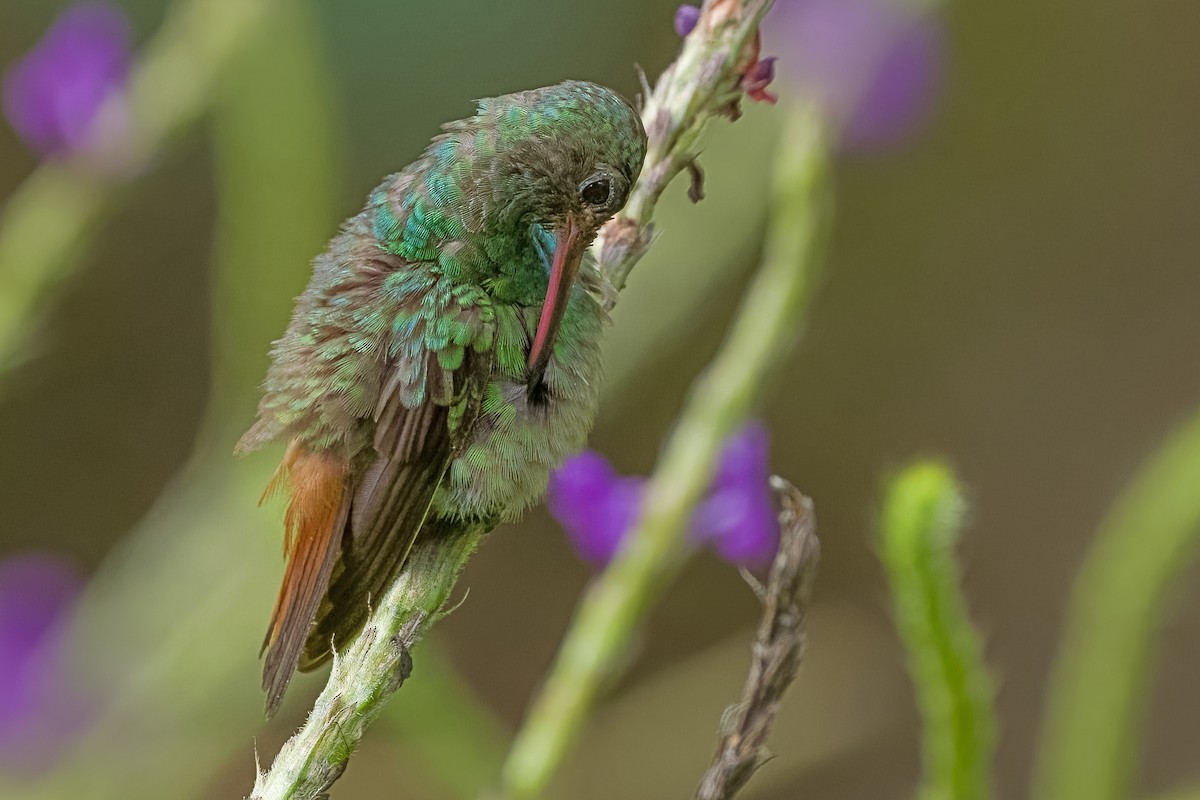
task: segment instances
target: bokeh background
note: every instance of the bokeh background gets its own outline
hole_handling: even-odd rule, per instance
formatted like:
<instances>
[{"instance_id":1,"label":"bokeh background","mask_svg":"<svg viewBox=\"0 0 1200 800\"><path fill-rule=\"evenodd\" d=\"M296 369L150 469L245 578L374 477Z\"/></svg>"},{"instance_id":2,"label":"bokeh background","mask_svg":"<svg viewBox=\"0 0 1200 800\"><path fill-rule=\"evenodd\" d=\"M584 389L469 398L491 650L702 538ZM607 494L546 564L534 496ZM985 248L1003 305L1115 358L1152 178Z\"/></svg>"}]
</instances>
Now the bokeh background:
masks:
<instances>
[{"instance_id":1,"label":"bokeh background","mask_svg":"<svg viewBox=\"0 0 1200 800\"><path fill-rule=\"evenodd\" d=\"M1145 456L1200 402L1200 224L1200 5L1187 0L1011 2L948 4L938 12L942 50L928 115L906 136L841 151L835 164L836 207L826 275L803 340L760 414L772 435L772 466L815 499L824 549L807 662L771 739L775 757L750 785L746 798L905 798L919 776L918 723L872 542L883 476L915 454L947 457L970 490L965 585L998 683L1000 796L1024 797L1059 628L1073 575L1106 509ZM69 688L54 691L62 727L83 730L82 739L5 762L63 796L235 798L249 791L256 749L268 761L319 690L320 677L298 679L279 718L262 724L255 655L279 576L279 509L254 506L276 452L234 460L228 444L254 417L254 386L315 251L383 175L412 161L441 122L467 114L472 98L580 77L637 93L636 63L654 77L678 50L671 1L615 0L606 3L329 0L299 5L225 77L215 114L192 127L125 187L31 338L33 346L0 387L0 560L41 558L54 579L92 578L73 613ZM633 275L609 341L610 382L592 444L626 473L648 472L693 378L714 352L758 254L780 112L756 103L737 124L714 124L702 155L709 198L693 207L676 185L663 202L659 242ZM471 597L438 627L425 660L337 786L337 798L455 797L422 734L448 712L416 687L445 677L446 696L474 697L487 712L456 771L487 770L489 749L519 722L591 573L542 510L493 535L463 577ZM564 799L686 797L709 759L719 716L742 682L758 605L734 569L707 554L693 561L644 629L632 668L611 691L554 789ZM1195 777L1200 741L1200 615L1191 589L1177 596L1149 716L1142 789L1153 792ZM0 67L27 52L65 4L48 0L0 2ZM0 125L0 204L36 169L40 158ZM767 52L780 55L778 90L788 102L787 61L797 35L777 10L765 29ZM151 38L167 11L163 0L120 0L139 43Z\"/></svg>"}]
</instances>

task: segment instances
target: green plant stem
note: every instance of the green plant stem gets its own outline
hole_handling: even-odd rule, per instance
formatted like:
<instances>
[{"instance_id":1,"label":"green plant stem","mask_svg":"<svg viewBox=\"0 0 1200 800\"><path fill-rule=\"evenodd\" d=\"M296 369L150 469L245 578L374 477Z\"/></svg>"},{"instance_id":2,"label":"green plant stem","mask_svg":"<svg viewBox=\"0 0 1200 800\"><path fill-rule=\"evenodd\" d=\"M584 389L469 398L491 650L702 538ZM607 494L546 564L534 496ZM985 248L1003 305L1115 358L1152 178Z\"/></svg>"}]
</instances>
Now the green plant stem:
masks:
<instances>
[{"instance_id":1,"label":"green plant stem","mask_svg":"<svg viewBox=\"0 0 1200 800\"><path fill-rule=\"evenodd\" d=\"M258 774L251 800L313 800L323 797L344 770L352 752L368 726L380 714L387 699L397 690L412 670L410 650L442 613L461 569L482 540L485 531L479 528L458 536L419 540L413 547L405 568L374 610L364 628L346 651L335 658L330 678L303 727L282 748L269 771Z\"/></svg>"},{"instance_id":2,"label":"green plant stem","mask_svg":"<svg viewBox=\"0 0 1200 800\"><path fill-rule=\"evenodd\" d=\"M795 110L785 130L764 261L747 294L724 346L693 388L682 415L647 486L642 516L628 535L626 546L586 592L541 692L533 702L502 772L502 793L509 798L532 798L541 793L576 738L603 682L625 656L636 627L655 598L665 590L682 559L685 523L708 483L723 441L746 417L771 372L796 340L818 268L826 149L819 118L810 108Z\"/></svg>"},{"instance_id":3,"label":"green plant stem","mask_svg":"<svg viewBox=\"0 0 1200 800\"><path fill-rule=\"evenodd\" d=\"M197 121L207 111L219 81L230 60L257 33L277 0L189 0L176 4L158 34L148 44L131 77L128 92L130 131L108 150L71 160L45 164L32 174L10 198L0 219L0 371L9 368L25 351L41 305L75 265L88 237L111 209L114 191L157 158L170 140Z\"/></svg>"},{"instance_id":4,"label":"green plant stem","mask_svg":"<svg viewBox=\"0 0 1200 800\"><path fill-rule=\"evenodd\" d=\"M922 746L924 771L920 796L923 800L983 800L991 794L991 765L996 737L991 684L983 659L981 643L971 624L965 600L959 587L960 573L953 551L961 530L964 501L949 469L934 462L919 462L904 470L890 485L882 519L880 553L889 581L897 627L907 652L909 668L923 722Z\"/></svg>"},{"instance_id":5,"label":"green plant stem","mask_svg":"<svg viewBox=\"0 0 1200 800\"><path fill-rule=\"evenodd\" d=\"M764 611L753 645L751 666L740 699L722 715L716 752L694 796L694 800L730 800L743 788L754 773L765 761L766 744L784 695L796 677L807 646L806 621L820 550L812 501L783 479L773 475L771 484L778 512L780 542L765 584L760 584L751 576L746 577L762 603Z\"/></svg>"},{"instance_id":6,"label":"green plant stem","mask_svg":"<svg viewBox=\"0 0 1200 800\"><path fill-rule=\"evenodd\" d=\"M679 57L664 73L644 101L642 116L648 136L647 155L641 176L621 213L604 228L593 249L600 267L617 293L624 289L628 275L650 245L654 234L651 221L657 203L667 185L697 159L696 149L706 122L715 115L734 115L742 98L737 68L745 68L744 56L773 0L705 0L695 30L685 38ZM615 291L609 305L616 305ZM692 180L699 182L698 171Z\"/></svg>"},{"instance_id":7,"label":"green plant stem","mask_svg":"<svg viewBox=\"0 0 1200 800\"><path fill-rule=\"evenodd\" d=\"M1200 548L1200 417L1196 416L1173 435L1142 469L1111 510L1087 556L1074 587L1057 664L1053 672L1033 791L1034 800L1123 800L1131 795L1139 751L1139 737L1147 692L1158 655L1157 635L1179 575L1194 561Z\"/></svg>"}]
</instances>

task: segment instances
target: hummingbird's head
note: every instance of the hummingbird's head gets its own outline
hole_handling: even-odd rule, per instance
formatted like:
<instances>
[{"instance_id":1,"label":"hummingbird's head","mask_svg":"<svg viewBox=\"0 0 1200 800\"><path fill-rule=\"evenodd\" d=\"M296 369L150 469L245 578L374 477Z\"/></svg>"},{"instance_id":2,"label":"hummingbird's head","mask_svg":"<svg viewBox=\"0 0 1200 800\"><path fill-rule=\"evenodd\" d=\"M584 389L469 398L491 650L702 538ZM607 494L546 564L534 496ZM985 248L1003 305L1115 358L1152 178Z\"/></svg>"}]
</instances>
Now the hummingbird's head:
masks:
<instances>
[{"instance_id":1,"label":"hummingbird's head","mask_svg":"<svg viewBox=\"0 0 1200 800\"><path fill-rule=\"evenodd\" d=\"M554 231L573 223L582 231L595 233L606 220L622 208L641 169L646 150L646 135L639 115L624 97L604 87L583 81L568 81L558 85L482 100L475 119L494 128L496 139L495 152L490 164L492 192L501 192L499 216L515 216Z\"/></svg>"},{"instance_id":2,"label":"hummingbird's head","mask_svg":"<svg viewBox=\"0 0 1200 800\"><path fill-rule=\"evenodd\" d=\"M446 132L458 140L457 150L474 149L472 184L463 194L479 204L479 223L484 230L513 230L529 234L533 246L543 253L548 282L542 312L528 359L531 385L541 380L584 253L603 224L623 207L640 172L646 153L646 135L639 115L626 99L606 88L589 82L569 81L554 86L481 100L475 118L448 126ZM473 138L467 146L464 134Z\"/></svg>"}]
</instances>

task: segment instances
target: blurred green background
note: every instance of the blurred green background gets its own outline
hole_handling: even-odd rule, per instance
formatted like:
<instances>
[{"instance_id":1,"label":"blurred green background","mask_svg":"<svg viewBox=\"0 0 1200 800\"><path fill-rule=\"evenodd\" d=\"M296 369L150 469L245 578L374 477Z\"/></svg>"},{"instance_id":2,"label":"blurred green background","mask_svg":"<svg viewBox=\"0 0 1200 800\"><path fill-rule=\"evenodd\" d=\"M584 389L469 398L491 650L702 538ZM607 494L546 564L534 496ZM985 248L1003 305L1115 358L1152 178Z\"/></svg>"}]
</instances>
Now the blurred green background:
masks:
<instances>
[{"instance_id":1,"label":"blurred green background","mask_svg":"<svg viewBox=\"0 0 1200 800\"><path fill-rule=\"evenodd\" d=\"M824 549L807 663L774 732L774 754L745 797L907 798L918 774L918 725L871 543L882 476L915 453L948 457L970 490L965 583L999 686L999 795L1024 796L1048 671L1070 582L1103 512L1142 459L1200 399L1200 224L1200 5L1184 0L1042 3L948 5L949 58L937 113L921 136L900 149L839 159L830 264L805 338L762 413L773 435L773 467L815 499ZM88 600L130 628L86 630L80 660L138 685L140 670L163 670L162 694L122 709L104 739L75 753L63 785L98 774L94 797L237 797L249 791L255 749L268 761L319 689L319 678L300 679L279 719L261 726L254 656L280 572L278 510L253 508L274 452L235 462L224 443L254 419L254 397L233 377L209 407L214 308L262 297L252 328L277 334L308 273L307 259L384 174L412 161L441 122L467 114L470 99L579 77L637 93L636 62L654 77L676 53L672 2L617 0L605 3L329 0L313 3L315 19L286 22L314 47L301 63L249 56L229 77L231 96L272 68L283 86L327 65L333 113L299 145L282 138L275 162L237 174L239 131L287 131L270 104L248 102L193 130L126 191L39 328L33 351L0 391L0 557L32 549L58 551L101 578ZM692 378L713 353L756 258L778 113L755 105L737 125L714 125L703 158L709 198L693 208L676 185L663 203L659 242L634 274L609 341L611 384L591 443L627 472L648 472ZM741 687L758 604L732 568L707 555L694 561L645 629L636 664L606 701L555 788L561 798L686 796L708 761L720 712ZM503 727L514 727L551 658L588 573L543 510L494 534L466 572L470 600L437 628L437 652L456 667ZM1143 789L1161 790L1194 775L1200 730L1200 695L1193 690L1200 635L1195 592L1185 592L1171 621L1149 721ZM405 733L403 699L351 763L336 798L450 797ZM0 65L28 49L64 4L39 0L0 3ZM266 366L266 339L217 336L229 371L256 381ZM0 127L0 198L6 198L38 164L6 127ZM295 249L264 284L247 232L261 227ZM152 34L166 10L161 0L124 0L140 42ZM167 667L137 659L173 633ZM166 563L179 574L143 574Z\"/></svg>"}]
</instances>

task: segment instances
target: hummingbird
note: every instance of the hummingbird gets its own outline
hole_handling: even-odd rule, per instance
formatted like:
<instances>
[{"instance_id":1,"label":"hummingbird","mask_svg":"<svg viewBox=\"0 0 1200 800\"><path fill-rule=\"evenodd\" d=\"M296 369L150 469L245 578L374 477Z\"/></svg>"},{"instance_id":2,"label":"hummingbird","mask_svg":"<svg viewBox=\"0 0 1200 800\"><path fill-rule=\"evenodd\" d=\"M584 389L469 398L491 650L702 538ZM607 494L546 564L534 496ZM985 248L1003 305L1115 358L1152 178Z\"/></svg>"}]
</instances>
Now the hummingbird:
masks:
<instances>
[{"instance_id":1,"label":"hummingbird","mask_svg":"<svg viewBox=\"0 0 1200 800\"><path fill-rule=\"evenodd\" d=\"M286 452L264 494L286 492L284 575L262 646L268 715L275 711L295 670L314 670L362 629L372 599L381 595L402 569L413 542L422 537L462 535L514 520L542 496L551 470L583 446L597 411L602 370L599 339L608 319L600 298L610 289L588 251L601 226L623 207L646 158L646 135L639 114L622 95L591 82L569 81L557 85L480 100L473 116L445 124L417 161L385 179L314 262L310 283L298 298L284 335L274 343L257 420L237 445L241 453L285 441Z\"/></svg>"}]
</instances>

